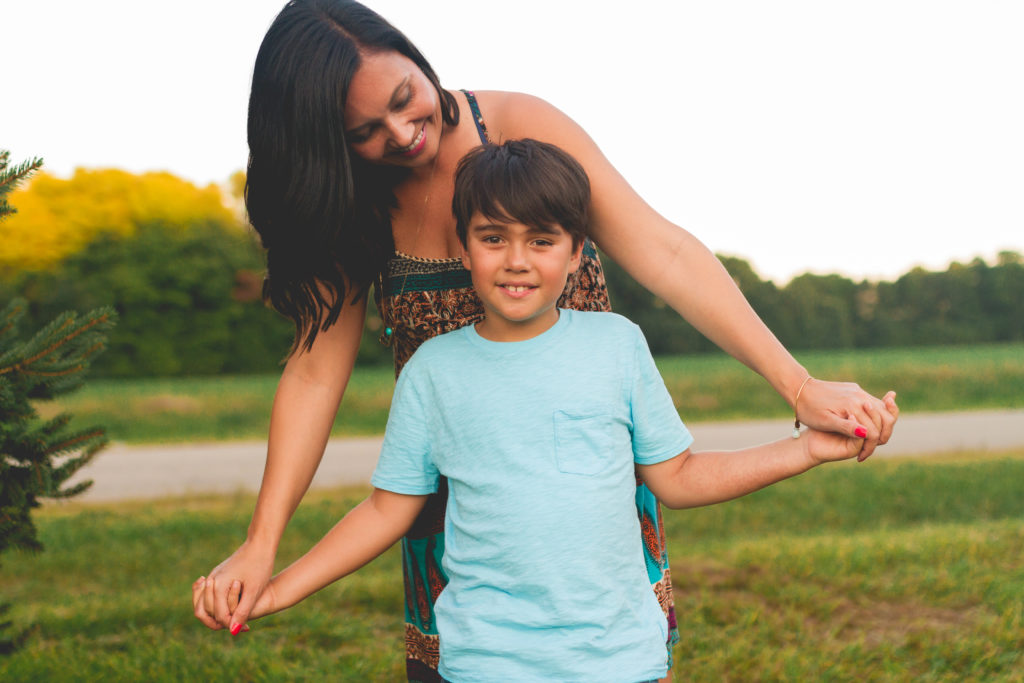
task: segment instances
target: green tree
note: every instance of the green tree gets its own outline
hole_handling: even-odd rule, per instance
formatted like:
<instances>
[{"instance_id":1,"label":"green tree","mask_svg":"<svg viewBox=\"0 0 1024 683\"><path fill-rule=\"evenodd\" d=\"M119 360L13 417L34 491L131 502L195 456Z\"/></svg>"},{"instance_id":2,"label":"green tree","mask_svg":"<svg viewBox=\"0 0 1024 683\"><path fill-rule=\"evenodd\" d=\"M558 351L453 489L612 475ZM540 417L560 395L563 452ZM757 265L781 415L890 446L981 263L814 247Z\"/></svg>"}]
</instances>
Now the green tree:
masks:
<instances>
[{"instance_id":1,"label":"green tree","mask_svg":"<svg viewBox=\"0 0 1024 683\"><path fill-rule=\"evenodd\" d=\"M997 255L997 264L989 271L989 277L986 281L982 300L987 314L995 321L995 339L999 341L1024 341L1024 256L1017 252L1004 251Z\"/></svg>"},{"instance_id":2,"label":"green tree","mask_svg":"<svg viewBox=\"0 0 1024 683\"><path fill-rule=\"evenodd\" d=\"M750 263L740 258L730 256L718 255L719 258L751 306L770 330L781 340L788 340L796 337L795 331L797 322L777 286L770 280L762 280Z\"/></svg>"},{"instance_id":3,"label":"green tree","mask_svg":"<svg viewBox=\"0 0 1024 683\"><path fill-rule=\"evenodd\" d=\"M661 299L636 282L629 274L609 257L602 254L601 260L613 310L629 318L642 329L653 354L696 353L713 349L714 345L689 324Z\"/></svg>"},{"instance_id":4,"label":"green tree","mask_svg":"<svg viewBox=\"0 0 1024 683\"><path fill-rule=\"evenodd\" d=\"M25 273L18 282L17 291L31 302L33 319L40 322L65 309L84 310L106 305L116 309L121 323L110 339L110 351L96 365L96 372L109 376L164 376L273 371L289 346L290 324L261 305L262 254L250 235L217 223L196 223L187 225L152 224L140 226L130 238L107 233L69 257L52 271Z\"/></svg>"},{"instance_id":5,"label":"green tree","mask_svg":"<svg viewBox=\"0 0 1024 683\"><path fill-rule=\"evenodd\" d=\"M0 314L0 553L15 548L37 552L41 547L30 511L39 505L39 498L64 498L76 495L89 486L87 481L64 489L69 478L106 444L103 429L67 430L70 415L62 414L48 420L40 420L34 403L69 392L78 386L91 359L104 347L106 332L113 325L115 314L111 309L100 309L83 316L68 312L59 316L37 333L26 338L20 334L19 325L25 314L26 302L16 299L8 303ZM41 165L39 159L8 169L8 153L0 151L0 221L14 212L6 199L11 189ZM0 624L0 652L8 652L16 647L19 637L9 635L10 621Z\"/></svg>"},{"instance_id":6,"label":"green tree","mask_svg":"<svg viewBox=\"0 0 1024 683\"><path fill-rule=\"evenodd\" d=\"M783 290L788 309L794 317L790 329L789 336L781 335L782 341L790 347L799 349L850 348L854 346L857 300L857 285L852 281L836 274L823 276L806 273L793 279Z\"/></svg>"}]
</instances>

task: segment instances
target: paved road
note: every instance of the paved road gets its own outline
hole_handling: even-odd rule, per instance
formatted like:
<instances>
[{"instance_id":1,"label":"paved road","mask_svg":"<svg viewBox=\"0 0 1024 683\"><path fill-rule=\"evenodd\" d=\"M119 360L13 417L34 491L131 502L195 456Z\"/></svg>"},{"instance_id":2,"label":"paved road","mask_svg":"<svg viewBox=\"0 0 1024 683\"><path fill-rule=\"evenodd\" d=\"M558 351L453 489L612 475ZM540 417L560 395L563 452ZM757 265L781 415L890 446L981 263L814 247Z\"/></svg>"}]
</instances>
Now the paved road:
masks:
<instances>
[{"instance_id":1,"label":"paved road","mask_svg":"<svg viewBox=\"0 0 1024 683\"><path fill-rule=\"evenodd\" d=\"M227 493L259 490L265 455L265 442L232 442L160 446L131 446L115 444L100 453L89 466L80 471L73 480L94 479L93 487L74 500L86 502L139 499L202 493ZM875 452L880 456L910 456L969 450L994 451L1024 446L1024 410L978 412L903 414L891 443ZM381 443L380 437L331 440L312 486L321 487L368 484ZM753 422L699 423L690 426L699 449L731 449L776 439L789 433L792 424L784 419Z\"/></svg>"}]
</instances>

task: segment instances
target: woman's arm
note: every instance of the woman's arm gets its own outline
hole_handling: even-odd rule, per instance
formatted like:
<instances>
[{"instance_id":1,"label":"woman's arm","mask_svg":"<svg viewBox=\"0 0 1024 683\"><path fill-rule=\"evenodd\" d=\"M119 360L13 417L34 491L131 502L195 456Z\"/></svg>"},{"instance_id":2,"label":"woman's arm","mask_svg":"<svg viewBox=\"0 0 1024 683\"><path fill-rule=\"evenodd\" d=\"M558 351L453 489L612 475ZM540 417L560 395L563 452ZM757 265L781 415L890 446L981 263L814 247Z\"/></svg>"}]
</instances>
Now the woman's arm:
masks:
<instances>
[{"instance_id":1,"label":"woman's arm","mask_svg":"<svg viewBox=\"0 0 1024 683\"><path fill-rule=\"evenodd\" d=\"M607 160L589 136L572 119L541 99L517 93L477 92L483 114L494 130L493 139L532 137L559 145L579 160L588 173L592 187L592 235L601 248L643 286L663 300L722 349L763 376L792 407L808 372L796 361L758 317L715 255L690 233L666 220L645 202ZM798 410L800 419L809 426L854 437L860 427L867 433L860 459L869 456L877 444L888 441L894 421L879 399L871 396L854 383L810 381L800 395ZM659 145L656 131L637 142L650 144L653 152ZM655 129L670 134L671 124L652 121Z\"/></svg>"},{"instance_id":2,"label":"woman's arm","mask_svg":"<svg viewBox=\"0 0 1024 683\"><path fill-rule=\"evenodd\" d=\"M210 572L204 583L206 598L196 605L196 616L211 629L227 628L234 623L243 627L251 609L270 579L279 542L286 526L310 483L322 457L337 410L353 369L363 329L366 301L344 305L336 324L318 334L312 349L297 351L287 362L275 395L271 415L267 457L260 491L245 541L232 555Z\"/></svg>"}]
</instances>

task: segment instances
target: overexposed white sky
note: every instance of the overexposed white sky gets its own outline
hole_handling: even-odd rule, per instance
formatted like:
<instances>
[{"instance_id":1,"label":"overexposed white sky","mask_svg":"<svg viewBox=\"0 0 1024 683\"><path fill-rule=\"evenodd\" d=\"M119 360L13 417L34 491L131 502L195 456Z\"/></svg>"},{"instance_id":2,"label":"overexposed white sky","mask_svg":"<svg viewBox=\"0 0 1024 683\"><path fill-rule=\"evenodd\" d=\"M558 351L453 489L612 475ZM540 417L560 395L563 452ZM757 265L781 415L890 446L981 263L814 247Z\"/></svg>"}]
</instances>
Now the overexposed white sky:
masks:
<instances>
[{"instance_id":1,"label":"overexposed white sky","mask_svg":"<svg viewBox=\"0 0 1024 683\"><path fill-rule=\"evenodd\" d=\"M840 272L854 278L894 278L916 264L935 269L978 256L991 260L1003 248L1024 252L1024 5L1014 0L667 0L606 4L582 0L432 0L367 0L417 44L449 88L520 90L546 98L582 124L632 185L664 216L695 233L715 251L747 258L761 275L781 283L799 272ZM169 171L198 183L221 182L246 164L245 117L252 64L262 36L285 0L93 0L1 1L0 41L6 60L0 116L0 149L10 149L14 161L41 155L49 172L68 176L77 166Z\"/></svg>"}]
</instances>

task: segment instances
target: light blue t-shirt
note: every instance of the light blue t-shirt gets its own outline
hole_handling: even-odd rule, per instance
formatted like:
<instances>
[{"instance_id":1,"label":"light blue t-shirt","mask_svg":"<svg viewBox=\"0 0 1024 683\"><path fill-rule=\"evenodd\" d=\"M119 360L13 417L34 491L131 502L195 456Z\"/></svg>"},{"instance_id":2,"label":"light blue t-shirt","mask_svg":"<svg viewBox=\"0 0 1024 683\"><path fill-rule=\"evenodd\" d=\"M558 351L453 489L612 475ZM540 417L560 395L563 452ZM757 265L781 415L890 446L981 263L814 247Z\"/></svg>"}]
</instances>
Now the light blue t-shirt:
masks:
<instances>
[{"instance_id":1,"label":"light blue t-shirt","mask_svg":"<svg viewBox=\"0 0 1024 683\"><path fill-rule=\"evenodd\" d=\"M436 492L441 474L449 479L443 568L450 581L434 605L440 642L440 674L452 681L639 681L663 677L667 668L667 623L648 580L636 507L634 463L654 465L688 449L693 439L679 418L638 326L615 314L561 310L558 322L544 333L527 341L504 343L485 340L471 325L425 342L406 365L396 385L383 448L371 483L380 489L414 495Z\"/></svg>"}]
</instances>

